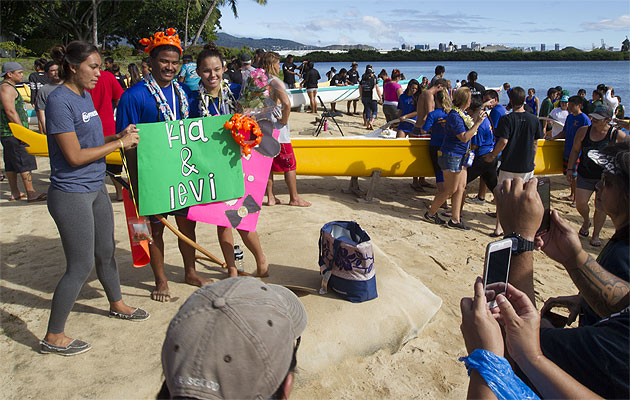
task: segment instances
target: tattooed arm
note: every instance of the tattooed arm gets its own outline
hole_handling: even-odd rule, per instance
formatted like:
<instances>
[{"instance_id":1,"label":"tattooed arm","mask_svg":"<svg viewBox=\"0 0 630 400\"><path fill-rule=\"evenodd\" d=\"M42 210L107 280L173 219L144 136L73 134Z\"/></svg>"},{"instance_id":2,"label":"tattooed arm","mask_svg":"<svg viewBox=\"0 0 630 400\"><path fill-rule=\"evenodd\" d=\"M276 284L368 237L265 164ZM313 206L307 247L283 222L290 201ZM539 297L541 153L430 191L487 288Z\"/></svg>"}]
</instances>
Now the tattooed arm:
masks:
<instances>
[{"instance_id":1,"label":"tattooed arm","mask_svg":"<svg viewBox=\"0 0 630 400\"><path fill-rule=\"evenodd\" d=\"M583 250L578 255L574 261L564 265L571 278L585 300L600 317L604 317L628 307L630 298L630 283L604 269L599 263Z\"/></svg>"}]
</instances>

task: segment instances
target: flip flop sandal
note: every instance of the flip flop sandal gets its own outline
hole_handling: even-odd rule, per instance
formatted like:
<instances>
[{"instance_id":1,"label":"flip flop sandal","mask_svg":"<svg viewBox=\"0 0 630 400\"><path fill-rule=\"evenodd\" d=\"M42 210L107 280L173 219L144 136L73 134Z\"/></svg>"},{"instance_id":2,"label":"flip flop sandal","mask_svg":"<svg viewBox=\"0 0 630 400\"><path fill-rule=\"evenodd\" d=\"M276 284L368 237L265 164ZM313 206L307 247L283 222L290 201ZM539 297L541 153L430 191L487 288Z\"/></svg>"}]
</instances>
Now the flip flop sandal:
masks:
<instances>
[{"instance_id":1,"label":"flip flop sandal","mask_svg":"<svg viewBox=\"0 0 630 400\"><path fill-rule=\"evenodd\" d=\"M47 194L45 193L40 193L36 198L27 200L28 203L31 203L45 201L47 200Z\"/></svg>"},{"instance_id":2,"label":"flip flop sandal","mask_svg":"<svg viewBox=\"0 0 630 400\"><path fill-rule=\"evenodd\" d=\"M578 232L579 235L583 237L588 237L589 235L589 230L591 226L590 221L589 224L587 228L585 229L584 229L581 227Z\"/></svg>"},{"instance_id":3,"label":"flip flop sandal","mask_svg":"<svg viewBox=\"0 0 630 400\"><path fill-rule=\"evenodd\" d=\"M22 192L18 198L16 198L12 196L9 198L9 202L13 202L18 201L27 197L27 195L23 193Z\"/></svg>"}]
</instances>

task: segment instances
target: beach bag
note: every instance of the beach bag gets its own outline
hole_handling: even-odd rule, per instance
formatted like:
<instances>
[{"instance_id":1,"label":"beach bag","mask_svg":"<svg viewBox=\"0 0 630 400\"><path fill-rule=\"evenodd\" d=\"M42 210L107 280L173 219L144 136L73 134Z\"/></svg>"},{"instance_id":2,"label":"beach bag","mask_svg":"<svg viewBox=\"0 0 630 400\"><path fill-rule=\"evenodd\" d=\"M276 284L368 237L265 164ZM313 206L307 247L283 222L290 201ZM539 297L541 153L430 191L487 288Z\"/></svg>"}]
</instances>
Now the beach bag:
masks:
<instances>
[{"instance_id":1,"label":"beach bag","mask_svg":"<svg viewBox=\"0 0 630 400\"><path fill-rule=\"evenodd\" d=\"M374 254L370 238L366 232L355 221L334 221L326 224L321 228L319 242L319 258L320 272L323 276L320 294L324 294L330 289L346 300L356 303L373 299L377 297L377 293L374 264Z\"/></svg>"}]
</instances>

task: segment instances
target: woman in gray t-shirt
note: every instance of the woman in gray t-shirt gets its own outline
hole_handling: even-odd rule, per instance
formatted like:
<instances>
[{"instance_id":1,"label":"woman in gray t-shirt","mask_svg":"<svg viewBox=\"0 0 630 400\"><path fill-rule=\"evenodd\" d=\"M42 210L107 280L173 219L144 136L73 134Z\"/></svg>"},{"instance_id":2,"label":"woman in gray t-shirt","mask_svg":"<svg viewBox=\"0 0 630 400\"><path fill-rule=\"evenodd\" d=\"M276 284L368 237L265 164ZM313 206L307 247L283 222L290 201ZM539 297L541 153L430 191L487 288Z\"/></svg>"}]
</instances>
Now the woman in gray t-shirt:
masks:
<instances>
[{"instance_id":1,"label":"woman in gray t-shirt","mask_svg":"<svg viewBox=\"0 0 630 400\"><path fill-rule=\"evenodd\" d=\"M139 139L135 125L130 125L117 135L104 137L101 122L87 89L93 89L100 75L101 58L95 46L81 41L74 41L65 46L56 46L51 54L61 67L60 75L65 82L52 92L48 98L46 108L46 126L51 168L51 183L48 193L48 209L58 228L67 262L66 271L55 289L47 332L40 344L42 353L52 353L67 356L79 354L89 350L91 345L83 341L65 336L65 322L81 289L95 264L98 278L105 290L110 306L109 316L131 320L145 320L149 315L143 310L127 306L122 300L118 271L114 255L115 246L113 212L108 193L104 185L106 155L121 148L126 149L136 147Z\"/></svg>"}]
</instances>

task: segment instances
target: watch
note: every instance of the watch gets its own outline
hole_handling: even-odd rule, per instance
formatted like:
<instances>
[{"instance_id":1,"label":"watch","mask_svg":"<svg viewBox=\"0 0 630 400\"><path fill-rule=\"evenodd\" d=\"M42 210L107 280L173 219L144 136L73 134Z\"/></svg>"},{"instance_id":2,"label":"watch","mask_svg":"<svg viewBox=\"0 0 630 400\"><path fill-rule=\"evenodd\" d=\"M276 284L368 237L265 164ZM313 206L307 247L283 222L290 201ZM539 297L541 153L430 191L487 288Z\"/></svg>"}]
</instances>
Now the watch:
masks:
<instances>
[{"instance_id":1,"label":"watch","mask_svg":"<svg viewBox=\"0 0 630 400\"><path fill-rule=\"evenodd\" d=\"M519 254L528 251L533 251L535 246L533 241L530 241L524 238L519 234L513 232L504 236L504 239L511 239L512 243L512 252L515 254Z\"/></svg>"}]
</instances>

